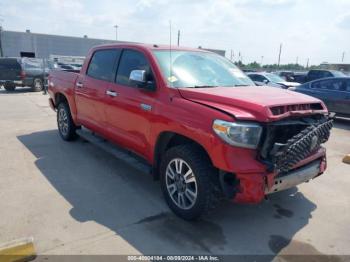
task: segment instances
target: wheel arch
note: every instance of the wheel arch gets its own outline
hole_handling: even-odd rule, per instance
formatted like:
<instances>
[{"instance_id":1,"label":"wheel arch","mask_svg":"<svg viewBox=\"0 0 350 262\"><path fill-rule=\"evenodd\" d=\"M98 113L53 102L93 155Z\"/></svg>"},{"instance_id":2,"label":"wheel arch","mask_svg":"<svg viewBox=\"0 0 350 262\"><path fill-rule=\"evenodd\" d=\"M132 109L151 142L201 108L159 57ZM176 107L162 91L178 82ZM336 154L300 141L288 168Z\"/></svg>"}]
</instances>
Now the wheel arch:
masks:
<instances>
[{"instance_id":1,"label":"wheel arch","mask_svg":"<svg viewBox=\"0 0 350 262\"><path fill-rule=\"evenodd\" d=\"M63 102L66 102L68 105L69 107L69 103L67 98L63 93L59 92L58 91L55 95L55 100L54 102L56 109L58 105Z\"/></svg>"},{"instance_id":2,"label":"wheel arch","mask_svg":"<svg viewBox=\"0 0 350 262\"><path fill-rule=\"evenodd\" d=\"M154 179L157 180L159 179L159 169L162 158L162 157L167 150L175 146L186 144L191 144L197 146L200 150L207 158L210 162L211 164L213 163L211 158L204 146L202 145L197 141L191 138L181 134L171 131L165 131L161 133L160 133L157 138L154 150L153 160L153 169L152 171Z\"/></svg>"}]
</instances>

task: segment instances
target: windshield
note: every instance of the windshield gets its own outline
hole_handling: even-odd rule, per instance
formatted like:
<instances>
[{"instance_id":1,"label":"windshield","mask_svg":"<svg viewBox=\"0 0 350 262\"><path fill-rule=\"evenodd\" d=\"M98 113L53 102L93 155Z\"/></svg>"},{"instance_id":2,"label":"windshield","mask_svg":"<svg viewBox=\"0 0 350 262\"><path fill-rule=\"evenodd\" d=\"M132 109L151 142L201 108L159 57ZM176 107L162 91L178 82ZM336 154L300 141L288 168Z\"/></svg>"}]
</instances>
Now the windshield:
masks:
<instances>
[{"instance_id":1,"label":"windshield","mask_svg":"<svg viewBox=\"0 0 350 262\"><path fill-rule=\"evenodd\" d=\"M269 79L269 81L276 83L281 82L285 82L286 80L275 74L271 73L268 73L264 75Z\"/></svg>"},{"instance_id":2,"label":"windshield","mask_svg":"<svg viewBox=\"0 0 350 262\"><path fill-rule=\"evenodd\" d=\"M214 53L194 51L172 51L171 56L169 50L160 50L156 51L153 51L159 64L164 77L167 81L169 86L178 88L189 87L210 87L221 86L226 87L255 85L246 75L227 59ZM172 74L170 74L170 56L172 61L171 68Z\"/></svg>"}]
</instances>

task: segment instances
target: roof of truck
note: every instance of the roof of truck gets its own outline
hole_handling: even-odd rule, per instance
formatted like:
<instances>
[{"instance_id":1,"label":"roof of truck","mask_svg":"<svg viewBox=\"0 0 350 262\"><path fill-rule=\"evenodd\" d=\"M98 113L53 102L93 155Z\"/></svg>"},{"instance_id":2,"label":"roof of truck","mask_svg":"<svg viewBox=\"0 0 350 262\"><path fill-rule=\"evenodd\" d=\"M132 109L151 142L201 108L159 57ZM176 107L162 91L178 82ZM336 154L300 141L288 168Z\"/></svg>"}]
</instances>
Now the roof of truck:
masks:
<instances>
[{"instance_id":1,"label":"roof of truck","mask_svg":"<svg viewBox=\"0 0 350 262\"><path fill-rule=\"evenodd\" d=\"M105 44L94 47L94 49L99 49L109 47L107 48L116 47L139 47L150 50L170 50L170 49L174 51L195 51L210 52L210 51L200 48L196 48L173 46L167 45L150 44L138 43L117 43L113 44Z\"/></svg>"}]
</instances>

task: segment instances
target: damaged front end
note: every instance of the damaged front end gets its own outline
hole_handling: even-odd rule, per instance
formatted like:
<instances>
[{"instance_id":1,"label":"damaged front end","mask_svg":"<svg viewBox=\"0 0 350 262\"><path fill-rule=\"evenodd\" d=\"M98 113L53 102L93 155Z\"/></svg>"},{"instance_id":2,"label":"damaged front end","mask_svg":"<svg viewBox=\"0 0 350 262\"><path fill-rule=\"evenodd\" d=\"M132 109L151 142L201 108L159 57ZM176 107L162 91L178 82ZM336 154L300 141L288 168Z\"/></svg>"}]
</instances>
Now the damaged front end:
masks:
<instances>
[{"instance_id":1,"label":"damaged front end","mask_svg":"<svg viewBox=\"0 0 350 262\"><path fill-rule=\"evenodd\" d=\"M288 119L272 123L266 125L265 130L265 138L260 151L259 159L267 165L267 171L269 174L267 177L265 192L267 194L283 190L307 181L323 173L326 167L325 149L321 145L329 139L331 129L333 125L333 120L324 114L293 119Z\"/></svg>"},{"instance_id":2,"label":"damaged front end","mask_svg":"<svg viewBox=\"0 0 350 262\"><path fill-rule=\"evenodd\" d=\"M287 189L312 179L322 174L326 168L326 150L322 146L328 139L330 135L330 131L333 125L332 117L322 114L315 115L292 117L282 120L265 124L264 127L263 135L257 156L257 160L263 163L266 167L266 172L262 173L242 173L234 174L235 179L230 191L232 193L230 197L234 202L243 203L258 203L268 194Z\"/></svg>"}]
</instances>

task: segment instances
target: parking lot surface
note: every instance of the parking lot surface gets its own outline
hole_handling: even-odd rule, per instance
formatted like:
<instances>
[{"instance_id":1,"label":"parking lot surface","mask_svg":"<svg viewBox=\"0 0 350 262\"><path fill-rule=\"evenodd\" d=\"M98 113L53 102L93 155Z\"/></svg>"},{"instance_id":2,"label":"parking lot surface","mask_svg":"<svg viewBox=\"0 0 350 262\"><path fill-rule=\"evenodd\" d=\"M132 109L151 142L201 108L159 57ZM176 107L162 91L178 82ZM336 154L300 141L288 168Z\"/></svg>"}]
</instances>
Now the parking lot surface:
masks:
<instances>
[{"instance_id":1,"label":"parking lot surface","mask_svg":"<svg viewBox=\"0 0 350 262\"><path fill-rule=\"evenodd\" d=\"M235 205L231 203L225 203L212 214L200 221L190 223L177 218L170 212L162 198L159 182L154 182L150 176L140 172L92 145L81 140L70 143L62 141L57 132L55 114L48 106L47 96L22 90L8 93L0 89L0 243L23 237L34 236L36 248L39 254L214 254L301 254L318 255L323 254L350 255L350 165L342 163L342 158L350 152L350 121L337 120L330 139L326 145L328 152L328 169L325 174L310 182L284 192L272 195L269 199L258 205Z\"/></svg>"}]
</instances>

